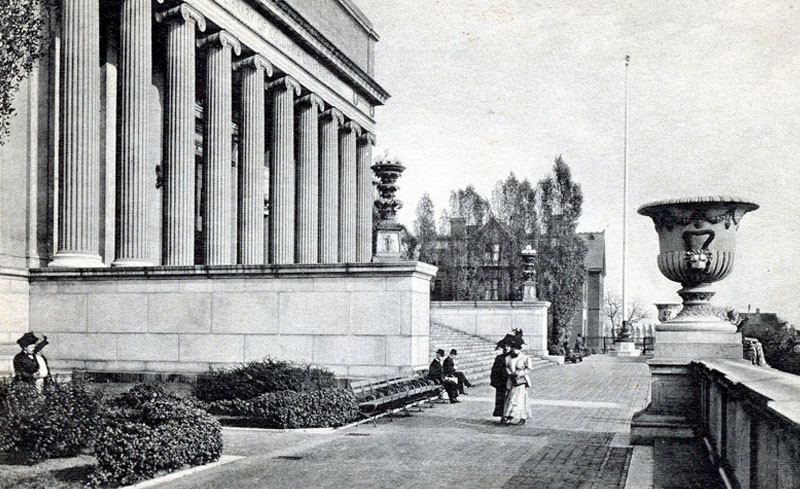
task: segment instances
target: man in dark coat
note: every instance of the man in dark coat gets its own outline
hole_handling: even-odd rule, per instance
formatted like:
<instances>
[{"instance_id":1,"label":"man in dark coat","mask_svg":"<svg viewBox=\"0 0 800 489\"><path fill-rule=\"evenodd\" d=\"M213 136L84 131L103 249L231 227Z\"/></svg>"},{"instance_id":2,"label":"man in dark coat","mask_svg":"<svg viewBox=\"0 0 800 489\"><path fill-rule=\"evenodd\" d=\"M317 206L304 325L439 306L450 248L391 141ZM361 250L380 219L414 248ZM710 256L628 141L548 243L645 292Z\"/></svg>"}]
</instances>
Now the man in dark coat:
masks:
<instances>
[{"instance_id":1,"label":"man in dark coat","mask_svg":"<svg viewBox=\"0 0 800 489\"><path fill-rule=\"evenodd\" d=\"M508 374L506 370L506 358L510 351L510 344L505 338L497 343L497 349L501 349L502 353L496 357L491 371L490 380L490 385L496 389L495 406L493 416L500 417L502 423L504 420L503 415L505 402Z\"/></svg>"},{"instance_id":2,"label":"man in dark coat","mask_svg":"<svg viewBox=\"0 0 800 489\"><path fill-rule=\"evenodd\" d=\"M452 377L445 375L443 365L443 360L445 353L443 349L438 349L436 355L429 367L427 377L444 386L444 387L447 392L450 403L458 403L458 389L456 381Z\"/></svg>"},{"instance_id":3,"label":"man in dark coat","mask_svg":"<svg viewBox=\"0 0 800 489\"><path fill-rule=\"evenodd\" d=\"M466 394L465 387L471 387L474 385L469 382L464 373L457 370L455 364L455 359L457 355L457 349L451 349L449 355L444 359L443 366L444 375L454 377L457 379L458 390L460 394Z\"/></svg>"},{"instance_id":4,"label":"man in dark coat","mask_svg":"<svg viewBox=\"0 0 800 489\"><path fill-rule=\"evenodd\" d=\"M31 332L27 332L16 341L21 348L23 350L15 356L13 360L13 364L15 375L14 380L31 383L35 383L40 390L45 380L50 376L49 367L46 359L40 352L43 347L47 344L47 338L43 337L42 341L39 344L39 339Z\"/></svg>"}]
</instances>

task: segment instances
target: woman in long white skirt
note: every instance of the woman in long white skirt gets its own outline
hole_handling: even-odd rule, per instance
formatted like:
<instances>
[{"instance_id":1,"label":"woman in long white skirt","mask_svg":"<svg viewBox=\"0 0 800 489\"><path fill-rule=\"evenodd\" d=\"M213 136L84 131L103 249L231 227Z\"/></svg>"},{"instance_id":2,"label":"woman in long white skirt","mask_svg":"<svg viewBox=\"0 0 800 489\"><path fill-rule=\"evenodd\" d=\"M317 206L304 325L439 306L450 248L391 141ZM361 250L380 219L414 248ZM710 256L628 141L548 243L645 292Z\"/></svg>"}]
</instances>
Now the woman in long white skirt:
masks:
<instances>
[{"instance_id":1,"label":"woman in long white skirt","mask_svg":"<svg viewBox=\"0 0 800 489\"><path fill-rule=\"evenodd\" d=\"M527 390L530 385L530 380L529 375L532 367L532 363L530 357L521 353L522 346L522 342L517 342L512 345L511 350L506 360L506 370L509 376L507 382L507 390L503 416L501 423L508 425L512 420L517 419L519 425L524 425L528 417L528 413L529 407Z\"/></svg>"}]
</instances>

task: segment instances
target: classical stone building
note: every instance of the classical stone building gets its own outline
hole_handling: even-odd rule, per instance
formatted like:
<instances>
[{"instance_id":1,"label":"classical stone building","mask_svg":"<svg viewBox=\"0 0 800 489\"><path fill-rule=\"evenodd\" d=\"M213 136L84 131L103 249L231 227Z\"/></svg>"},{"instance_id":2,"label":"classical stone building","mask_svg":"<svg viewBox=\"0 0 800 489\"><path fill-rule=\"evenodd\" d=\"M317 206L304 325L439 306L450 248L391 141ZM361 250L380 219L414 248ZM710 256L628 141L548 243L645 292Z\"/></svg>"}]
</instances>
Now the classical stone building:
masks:
<instances>
[{"instance_id":1,"label":"classical stone building","mask_svg":"<svg viewBox=\"0 0 800 489\"><path fill-rule=\"evenodd\" d=\"M50 336L50 359L54 367L109 371L183 372L268 356L316 363L350 376L389 373L427 365L429 282L436 268L414 262L372 263L372 241L374 110L390 96L373 78L376 35L369 21L350 0L62 0L59 14L52 16L48 51L17 93L10 141L0 148L0 343L9 344L27 329Z\"/></svg>"},{"instance_id":2,"label":"classical stone building","mask_svg":"<svg viewBox=\"0 0 800 489\"><path fill-rule=\"evenodd\" d=\"M572 328L575 333L580 332L585 339L585 344L590 347L603 347L604 325L603 311L604 303L604 280L606 272L605 241L605 231L600 232L585 232L577 234L585 244L587 251L584 263L586 270L586 277L584 281L584 287L580 309L573 318Z\"/></svg>"}]
</instances>

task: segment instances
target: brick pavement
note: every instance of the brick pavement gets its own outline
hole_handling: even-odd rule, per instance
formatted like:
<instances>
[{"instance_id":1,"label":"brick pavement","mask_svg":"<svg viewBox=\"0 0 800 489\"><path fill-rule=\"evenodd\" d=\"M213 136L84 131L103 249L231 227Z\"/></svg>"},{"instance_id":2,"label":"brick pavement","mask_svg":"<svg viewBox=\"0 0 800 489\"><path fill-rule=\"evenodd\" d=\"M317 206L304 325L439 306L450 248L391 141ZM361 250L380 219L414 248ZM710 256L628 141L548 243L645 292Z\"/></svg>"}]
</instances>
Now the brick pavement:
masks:
<instances>
[{"instance_id":1,"label":"brick pavement","mask_svg":"<svg viewBox=\"0 0 800 489\"><path fill-rule=\"evenodd\" d=\"M328 489L361 488L538 488L623 488L632 454L626 440L631 414L645 406L649 376L645 363L620 363L590 359L581 364L551 367L534 372L531 392L532 416L526 426L501 427L492 416L493 390L488 387L473 389L460 405L441 404L393 421L381 419L376 427L369 424L325 434L225 430L225 455L246 455L242 460L162 485L171 488L292 488L299 487Z\"/></svg>"}]
</instances>

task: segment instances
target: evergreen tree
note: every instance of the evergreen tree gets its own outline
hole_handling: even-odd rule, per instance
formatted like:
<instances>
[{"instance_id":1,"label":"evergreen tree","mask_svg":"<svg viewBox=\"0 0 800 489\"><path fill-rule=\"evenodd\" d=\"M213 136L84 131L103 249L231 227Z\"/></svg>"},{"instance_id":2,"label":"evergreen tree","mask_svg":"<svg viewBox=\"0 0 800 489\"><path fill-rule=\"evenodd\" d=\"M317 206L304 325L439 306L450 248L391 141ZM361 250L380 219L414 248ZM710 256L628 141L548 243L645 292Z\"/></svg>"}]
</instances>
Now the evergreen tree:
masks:
<instances>
[{"instance_id":1,"label":"evergreen tree","mask_svg":"<svg viewBox=\"0 0 800 489\"><path fill-rule=\"evenodd\" d=\"M582 299L585 270L584 259L587 251L583 242L575 232L582 209L583 198L580 185L572 181L571 170L560 155L556 158L552 173L538 183L539 202L541 223L545 236L540 240L539 253L538 294L542 299L551 302L550 308L552 323L549 335L549 342L551 349L558 349L569 337L569 327L576 310Z\"/></svg>"},{"instance_id":2,"label":"evergreen tree","mask_svg":"<svg viewBox=\"0 0 800 489\"><path fill-rule=\"evenodd\" d=\"M419 253L418 260L427 263L435 263L435 244L437 237L437 232L434 214L434 205L427 191L421 197L416 208L416 217L414 223L414 234L417 240L417 245Z\"/></svg>"}]
</instances>

